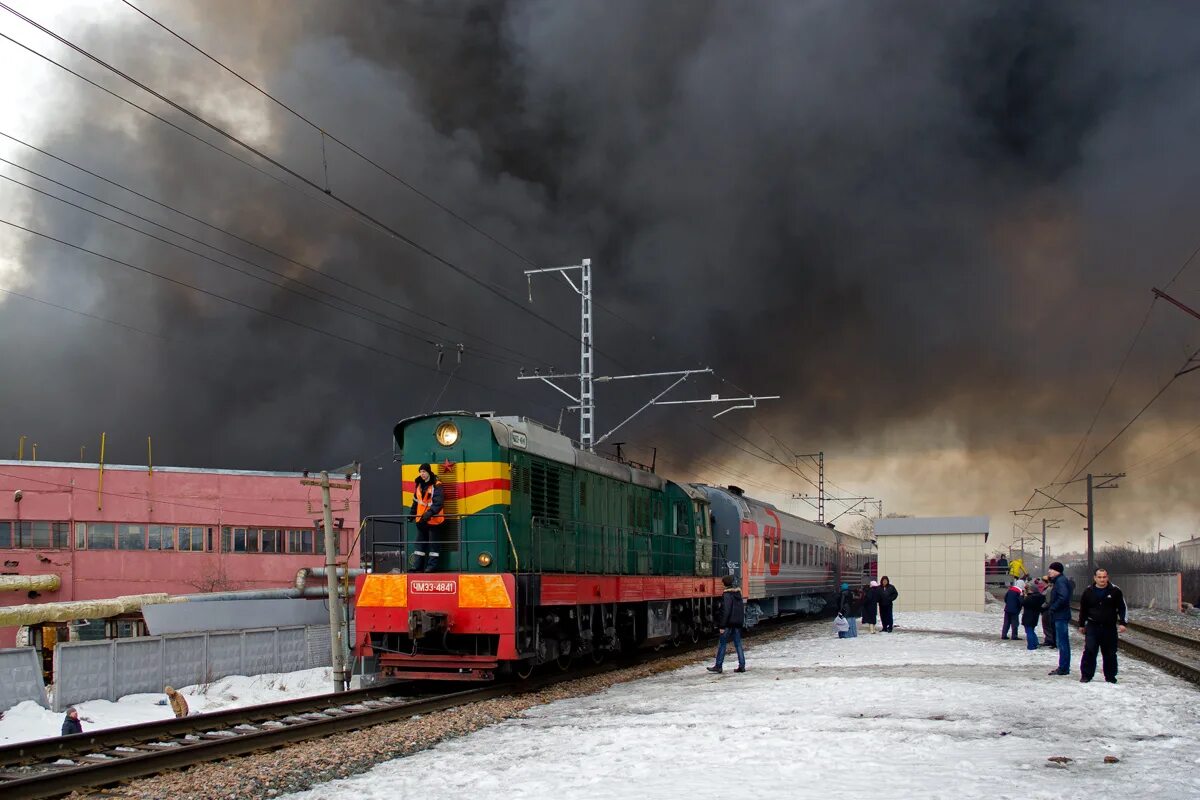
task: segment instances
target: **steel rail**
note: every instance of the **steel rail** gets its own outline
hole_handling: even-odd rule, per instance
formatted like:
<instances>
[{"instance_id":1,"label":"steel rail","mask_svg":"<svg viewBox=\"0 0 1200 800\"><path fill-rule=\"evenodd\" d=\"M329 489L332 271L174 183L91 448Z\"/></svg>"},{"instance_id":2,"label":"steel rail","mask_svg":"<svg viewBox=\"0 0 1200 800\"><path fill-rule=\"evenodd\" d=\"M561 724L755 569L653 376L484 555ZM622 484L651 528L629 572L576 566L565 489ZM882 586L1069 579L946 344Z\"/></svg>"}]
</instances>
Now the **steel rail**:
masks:
<instances>
[{"instance_id":1,"label":"steel rail","mask_svg":"<svg viewBox=\"0 0 1200 800\"><path fill-rule=\"evenodd\" d=\"M292 714L297 715L335 706L347 705L393 696L406 684L396 683L345 692L316 695L191 715L186 717L115 727L66 736L22 742L0 747L0 775L22 765L57 759L78 757L119 746L135 746L142 743L182 736L196 732L268 721Z\"/></svg>"}]
</instances>

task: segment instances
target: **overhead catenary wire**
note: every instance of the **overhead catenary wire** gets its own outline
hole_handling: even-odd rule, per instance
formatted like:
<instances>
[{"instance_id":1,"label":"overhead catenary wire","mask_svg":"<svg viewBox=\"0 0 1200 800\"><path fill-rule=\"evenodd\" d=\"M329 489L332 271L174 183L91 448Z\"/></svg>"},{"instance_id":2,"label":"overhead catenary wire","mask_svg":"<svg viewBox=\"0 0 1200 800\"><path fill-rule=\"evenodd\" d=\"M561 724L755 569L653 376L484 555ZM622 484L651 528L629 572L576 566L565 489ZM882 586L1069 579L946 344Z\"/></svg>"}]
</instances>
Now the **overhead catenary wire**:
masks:
<instances>
[{"instance_id":1,"label":"overhead catenary wire","mask_svg":"<svg viewBox=\"0 0 1200 800\"><path fill-rule=\"evenodd\" d=\"M420 188L405 178L330 131L328 126L320 124L268 91L146 11L128 0L121 0L124 4L156 26L302 122L311 127L320 137L323 168L325 172L325 193L329 193L328 167L325 150L326 139L337 144L434 207L445 213L469 229L530 267L540 266L536 261ZM656 337L633 321L597 301L592 301L596 307L617 319L646 333L652 340Z\"/></svg>"},{"instance_id":2,"label":"overhead catenary wire","mask_svg":"<svg viewBox=\"0 0 1200 800\"><path fill-rule=\"evenodd\" d=\"M384 296L377 291L359 286L351 282L240 235L228 229L211 223L174 206L144 193L22 139L0 129L0 136L12 141L79 172L227 237L284 261L331 282L377 300L387 305L418 317L446 329L463 335L470 339L484 339L483 335L449 324L443 320ZM134 216L132 212L22 166L15 164L19 168L80 194ZM524 363L528 360L539 361L527 354L496 341L488 340L493 346L523 359L513 363ZM208 243L200 241L205 246L224 252ZM169 228L173 232L185 235L174 229ZM481 349L477 343L472 349ZM160 223L150 222L161 227Z\"/></svg>"},{"instance_id":3,"label":"overhead catenary wire","mask_svg":"<svg viewBox=\"0 0 1200 800\"><path fill-rule=\"evenodd\" d=\"M489 282L479 277L337 194L327 192L317 183L197 113L157 91L148 85L2 2L0 8L15 16L100 66L118 76L212 131L221 137L235 144L344 208L379 230L423 255L453 271L523 313L578 342L580 337L538 313Z\"/></svg>"},{"instance_id":4,"label":"overhead catenary wire","mask_svg":"<svg viewBox=\"0 0 1200 800\"><path fill-rule=\"evenodd\" d=\"M406 330L372 318L305 293L285 284L276 283L261 276L241 269L205 254L153 234L6 175L0 173L0 178L131 231L205 260L236 273L296 295L331 309L398 334L415 338L425 344L434 345L439 344L421 330ZM135 218L259 269L283 280L293 282L364 312L374 314L378 312L324 291L318 287L209 244L185 233L132 212L0 157L0 163L8 164ZM521 362L481 351L476 354L485 359L512 365ZM399 325L407 324L393 319Z\"/></svg>"}]
</instances>

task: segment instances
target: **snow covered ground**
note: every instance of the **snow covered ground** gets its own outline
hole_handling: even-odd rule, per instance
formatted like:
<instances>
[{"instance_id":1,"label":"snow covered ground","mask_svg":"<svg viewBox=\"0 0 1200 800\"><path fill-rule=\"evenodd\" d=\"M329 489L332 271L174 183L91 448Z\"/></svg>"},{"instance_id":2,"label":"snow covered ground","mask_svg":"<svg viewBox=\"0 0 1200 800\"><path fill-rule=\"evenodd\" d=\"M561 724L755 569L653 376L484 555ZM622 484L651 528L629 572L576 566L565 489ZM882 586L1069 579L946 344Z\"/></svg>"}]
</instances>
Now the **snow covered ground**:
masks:
<instances>
[{"instance_id":1,"label":"snow covered ground","mask_svg":"<svg viewBox=\"0 0 1200 800\"><path fill-rule=\"evenodd\" d=\"M252 676L231 676L217 680L207 686L176 687L185 696L191 712L204 712L264 703L331 692L332 677L329 668L317 668L289 673ZM169 706L156 705L157 701L166 699L164 694L133 694L121 698L116 702L101 700L88 701L76 705L81 717L92 719L91 723L83 722L84 732L171 718L172 712ZM64 715L48 710L33 702L26 701L4 712L0 724L0 745L59 736Z\"/></svg>"},{"instance_id":2,"label":"snow covered ground","mask_svg":"<svg viewBox=\"0 0 1200 800\"><path fill-rule=\"evenodd\" d=\"M999 640L1000 614L985 613L898 613L897 632L838 641L826 625L749 651L747 674L710 675L699 665L533 709L522 716L349 778L286 797L290 800L503 797L674 800L679 797L808 798L824 800L879 795L894 798L1054 800L1082 797L1151 797L1168 800L1200 797L1200 754L1195 744L1200 725L1200 707L1194 687L1132 659L1122 658L1119 684L1080 684L1076 677L1049 677L1057 654ZM996 634L996 640L920 632L917 628ZM1072 760L1062 765L1046 760L1058 755Z\"/></svg>"}]
</instances>

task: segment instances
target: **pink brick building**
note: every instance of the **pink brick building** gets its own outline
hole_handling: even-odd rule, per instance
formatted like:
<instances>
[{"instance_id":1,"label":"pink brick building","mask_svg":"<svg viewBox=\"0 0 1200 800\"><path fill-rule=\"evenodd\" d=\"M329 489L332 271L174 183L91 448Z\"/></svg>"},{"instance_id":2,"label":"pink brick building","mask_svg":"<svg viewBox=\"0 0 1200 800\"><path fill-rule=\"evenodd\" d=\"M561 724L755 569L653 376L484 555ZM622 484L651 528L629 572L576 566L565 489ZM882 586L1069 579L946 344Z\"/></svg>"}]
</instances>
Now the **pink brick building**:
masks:
<instances>
[{"instance_id":1,"label":"pink brick building","mask_svg":"<svg viewBox=\"0 0 1200 800\"><path fill-rule=\"evenodd\" d=\"M104 465L102 481L99 465L89 464L0 460L0 575L58 575L61 582L58 591L0 592L0 606L91 599L158 592L175 594L290 587L298 569L324 564L324 538L319 532L322 509L320 488L301 485L302 474L164 467ZM349 553L351 566L358 566L359 485L356 475L351 489L333 489L332 498L341 554ZM16 628L0 628L0 647L13 646Z\"/></svg>"}]
</instances>

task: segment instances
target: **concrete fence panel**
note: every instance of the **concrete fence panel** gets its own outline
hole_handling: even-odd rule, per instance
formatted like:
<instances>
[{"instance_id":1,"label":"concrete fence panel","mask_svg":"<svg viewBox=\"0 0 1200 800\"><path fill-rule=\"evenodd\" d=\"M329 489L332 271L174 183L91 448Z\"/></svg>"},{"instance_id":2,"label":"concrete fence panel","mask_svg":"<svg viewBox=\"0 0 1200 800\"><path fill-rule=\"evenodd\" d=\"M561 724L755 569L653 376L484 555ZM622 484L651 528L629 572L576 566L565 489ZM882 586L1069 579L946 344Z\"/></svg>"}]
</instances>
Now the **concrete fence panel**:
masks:
<instances>
[{"instance_id":1,"label":"concrete fence panel","mask_svg":"<svg viewBox=\"0 0 1200 800\"><path fill-rule=\"evenodd\" d=\"M54 710L61 711L75 703L91 699L117 699L112 690L113 646L111 641L56 643L54 657L55 669Z\"/></svg>"},{"instance_id":2,"label":"concrete fence panel","mask_svg":"<svg viewBox=\"0 0 1200 800\"><path fill-rule=\"evenodd\" d=\"M308 669L305 628L278 629L278 652L280 661L279 672L289 672Z\"/></svg>"},{"instance_id":3,"label":"concrete fence panel","mask_svg":"<svg viewBox=\"0 0 1200 800\"><path fill-rule=\"evenodd\" d=\"M243 633L244 641L244 670L243 674L252 675L276 672L280 672L277 645L277 631L273 630L247 631Z\"/></svg>"},{"instance_id":4,"label":"concrete fence panel","mask_svg":"<svg viewBox=\"0 0 1200 800\"><path fill-rule=\"evenodd\" d=\"M243 639L241 632L208 634L208 659L205 680L210 681L231 675L240 674L243 661Z\"/></svg>"},{"instance_id":5,"label":"concrete fence panel","mask_svg":"<svg viewBox=\"0 0 1200 800\"><path fill-rule=\"evenodd\" d=\"M162 644L158 637L138 637L113 640L113 678L112 693L117 697L138 693L162 692Z\"/></svg>"},{"instance_id":6,"label":"concrete fence panel","mask_svg":"<svg viewBox=\"0 0 1200 800\"><path fill-rule=\"evenodd\" d=\"M116 700L128 694L161 692L164 685L180 687L206 683L230 675L254 675L278 672L290 672L330 664L328 627L314 626L141 637L93 642L58 643L55 650L56 676L54 709L60 711L71 705L91 699ZM0 677L4 677L6 661L0 658ZM40 665L35 664L37 683L41 685ZM10 683L6 681L0 692L2 698ZM323 653L318 650L323 641Z\"/></svg>"},{"instance_id":7,"label":"concrete fence panel","mask_svg":"<svg viewBox=\"0 0 1200 800\"><path fill-rule=\"evenodd\" d=\"M164 650L163 657L163 685L178 687L200 684L206 680L206 641L203 635L186 634L162 636Z\"/></svg>"},{"instance_id":8,"label":"concrete fence panel","mask_svg":"<svg viewBox=\"0 0 1200 800\"><path fill-rule=\"evenodd\" d=\"M1122 590L1128 605L1143 608L1150 607L1173 611L1182 611L1182 574L1178 572L1151 574L1135 574L1113 577Z\"/></svg>"},{"instance_id":9,"label":"concrete fence panel","mask_svg":"<svg viewBox=\"0 0 1200 800\"><path fill-rule=\"evenodd\" d=\"M39 651L35 648L25 647L0 649L0 711L9 709L22 702L31 700L44 707L49 707L42 676L42 668Z\"/></svg>"}]
</instances>

